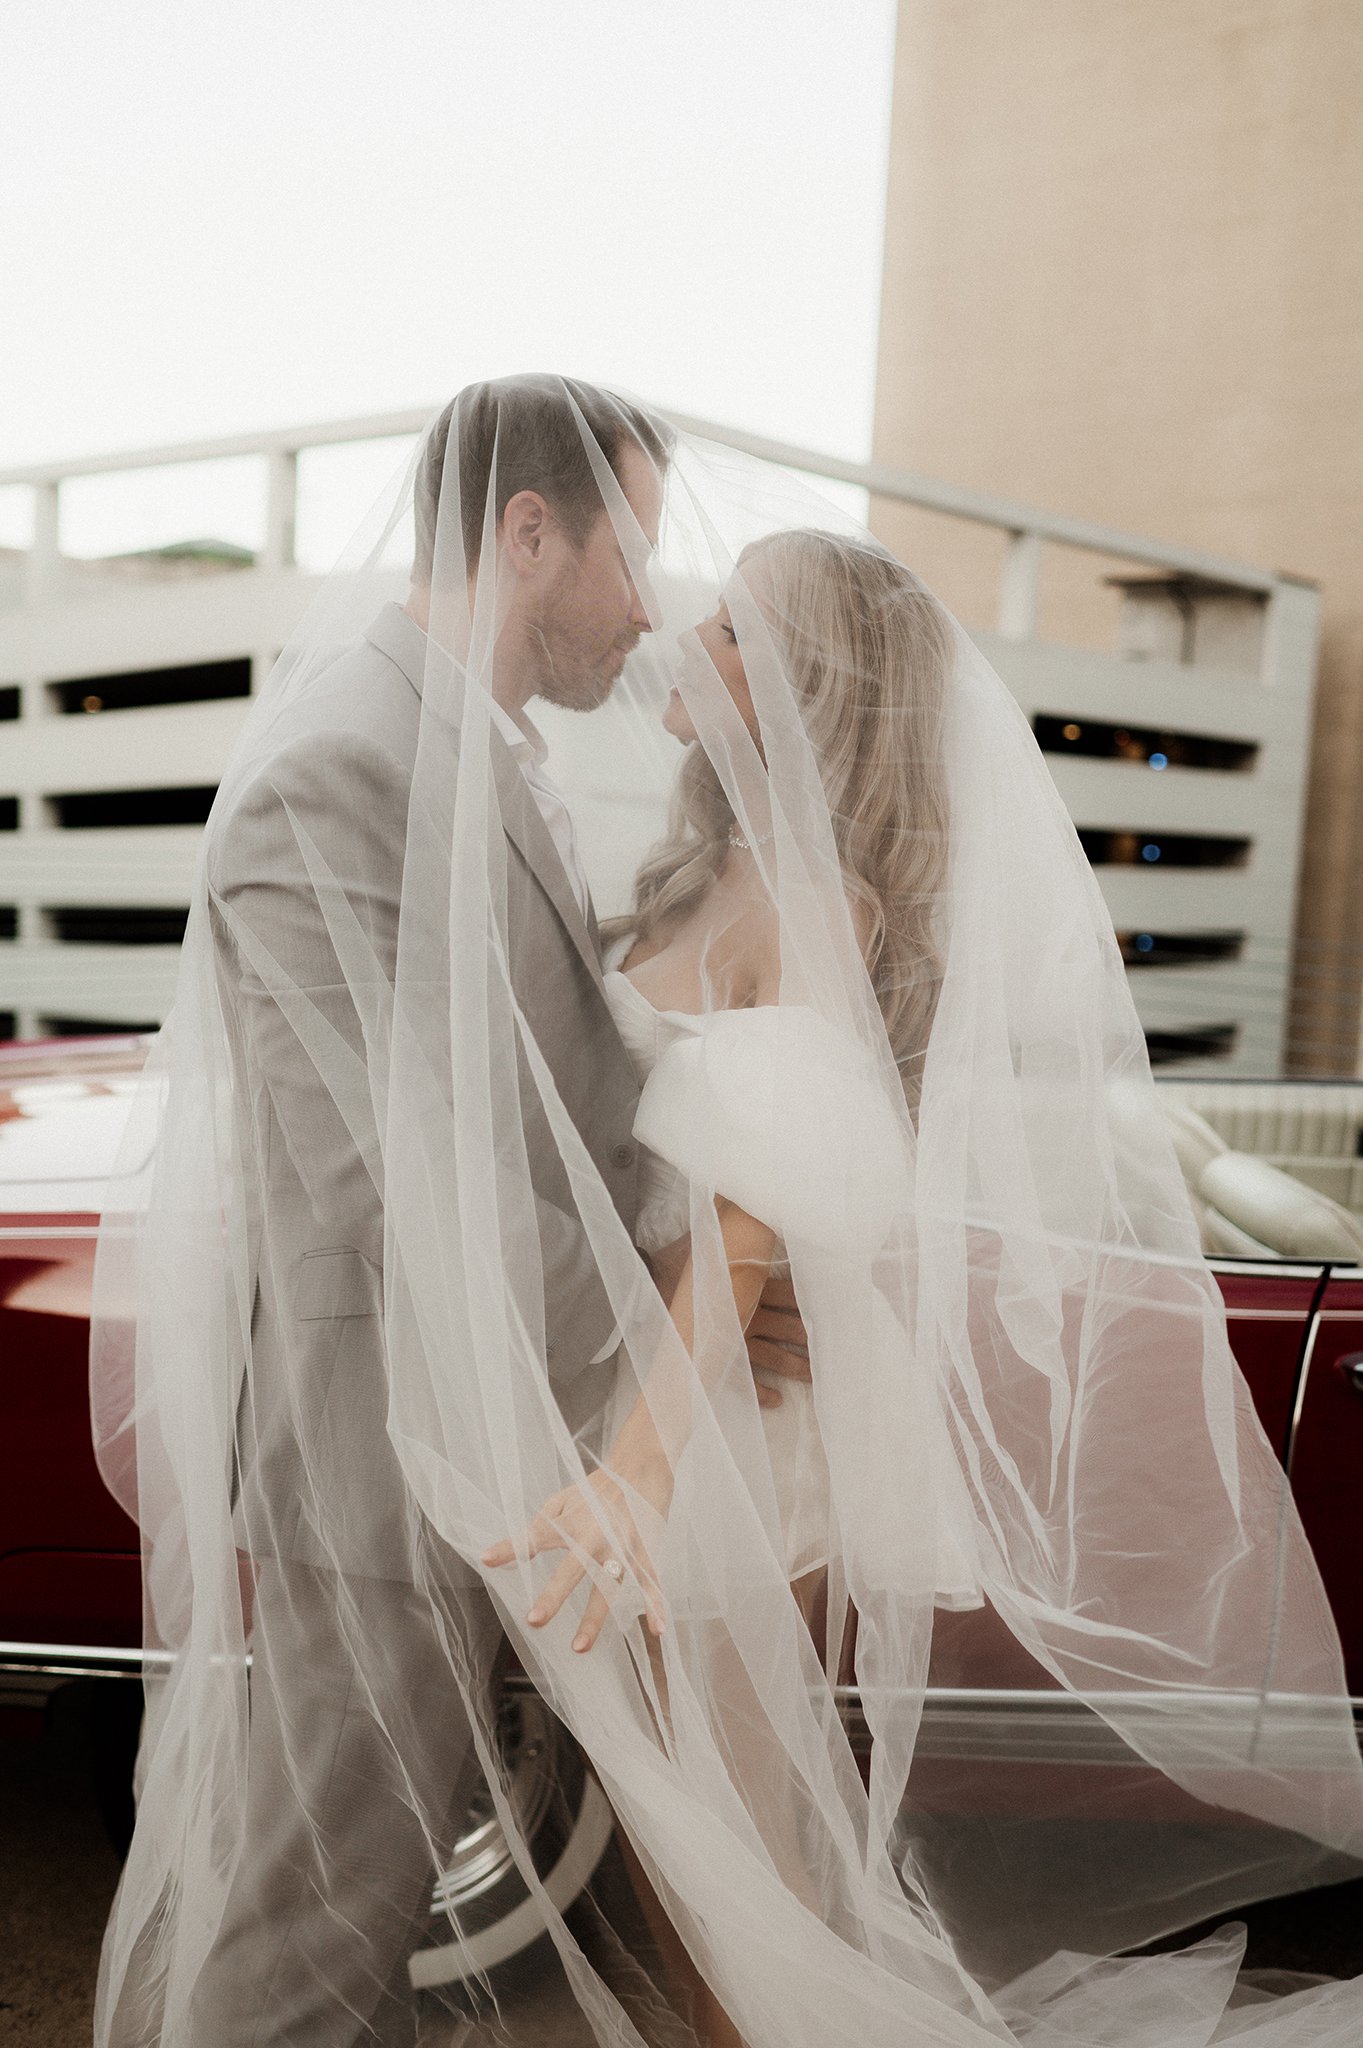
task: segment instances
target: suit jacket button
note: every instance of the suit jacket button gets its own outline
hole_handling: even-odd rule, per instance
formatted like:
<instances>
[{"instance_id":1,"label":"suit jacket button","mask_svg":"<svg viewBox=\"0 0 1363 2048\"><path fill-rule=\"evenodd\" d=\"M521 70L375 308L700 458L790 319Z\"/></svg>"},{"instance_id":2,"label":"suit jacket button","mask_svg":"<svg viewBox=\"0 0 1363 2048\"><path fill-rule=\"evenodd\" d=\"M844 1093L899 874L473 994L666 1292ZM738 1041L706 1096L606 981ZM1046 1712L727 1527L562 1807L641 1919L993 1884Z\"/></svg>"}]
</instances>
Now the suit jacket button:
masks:
<instances>
[{"instance_id":1,"label":"suit jacket button","mask_svg":"<svg viewBox=\"0 0 1363 2048\"><path fill-rule=\"evenodd\" d=\"M616 1166L623 1169L633 1165L635 1158L635 1149L631 1144L621 1143L612 1148L611 1157L612 1163Z\"/></svg>"}]
</instances>

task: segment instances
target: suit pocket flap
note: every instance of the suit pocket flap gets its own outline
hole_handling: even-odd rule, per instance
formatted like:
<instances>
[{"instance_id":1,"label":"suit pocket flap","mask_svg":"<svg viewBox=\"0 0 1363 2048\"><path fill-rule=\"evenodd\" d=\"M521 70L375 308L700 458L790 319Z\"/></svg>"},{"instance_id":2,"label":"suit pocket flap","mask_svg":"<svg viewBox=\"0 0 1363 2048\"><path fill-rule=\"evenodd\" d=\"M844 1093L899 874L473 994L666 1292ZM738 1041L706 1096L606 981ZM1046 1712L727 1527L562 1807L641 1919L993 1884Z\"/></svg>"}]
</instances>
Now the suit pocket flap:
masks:
<instances>
[{"instance_id":1,"label":"suit pocket flap","mask_svg":"<svg viewBox=\"0 0 1363 2048\"><path fill-rule=\"evenodd\" d=\"M382 1283L378 1269L359 1252L349 1248L306 1253L301 1261L294 1297L294 1314L297 1319L310 1320L373 1316L379 1313Z\"/></svg>"}]
</instances>

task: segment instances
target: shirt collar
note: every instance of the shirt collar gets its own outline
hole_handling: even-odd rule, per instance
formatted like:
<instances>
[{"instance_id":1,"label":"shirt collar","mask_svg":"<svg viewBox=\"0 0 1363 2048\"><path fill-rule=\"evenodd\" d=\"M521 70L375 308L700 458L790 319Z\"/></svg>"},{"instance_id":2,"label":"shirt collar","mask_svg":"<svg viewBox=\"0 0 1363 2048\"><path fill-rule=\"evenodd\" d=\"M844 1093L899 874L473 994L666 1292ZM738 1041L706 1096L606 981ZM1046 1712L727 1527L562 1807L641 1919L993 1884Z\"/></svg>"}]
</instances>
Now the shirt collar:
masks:
<instances>
[{"instance_id":1,"label":"shirt collar","mask_svg":"<svg viewBox=\"0 0 1363 2048\"><path fill-rule=\"evenodd\" d=\"M513 754L521 764L538 769L542 767L549 755L548 744L523 710L517 717L511 714L494 699L490 699L492 719Z\"/></svg>"},{"instance_id":2,"label":"shirt collar","mask_svg":"<svg viewBox=\"0 0 1363 2048\"><path fill-rule=\"evenodd\" d=\"M402 670L420 697L431 642L424 631L402 605L392 602L386 604L365 635ZM493 722L521 767L541 770L549 755L549 745L524 711L512 716L493 697L490 701Z\"/></svg>"}]
</instances>

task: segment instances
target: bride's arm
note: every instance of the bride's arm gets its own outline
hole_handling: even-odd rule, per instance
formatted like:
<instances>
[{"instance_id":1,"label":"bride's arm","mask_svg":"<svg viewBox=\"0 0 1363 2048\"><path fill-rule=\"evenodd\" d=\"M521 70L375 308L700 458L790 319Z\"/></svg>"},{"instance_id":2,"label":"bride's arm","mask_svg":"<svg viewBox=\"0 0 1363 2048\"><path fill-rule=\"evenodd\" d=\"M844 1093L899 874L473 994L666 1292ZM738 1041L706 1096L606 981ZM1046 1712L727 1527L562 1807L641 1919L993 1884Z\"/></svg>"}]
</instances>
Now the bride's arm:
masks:
<instances>
[{"instance_id":1,"label":"bride's arm","mask_svg":"<svg viewBox=\"0 0 1363 2048\"><path fill-rule=\"evenodd\" d=\"M714 1199L723 1255L740 1329L745 1335L769 1278L778 1233L727 1197L718 1193ZM632 1408L603 1463L611 1466L620 1452L661 1452L660 1421L675 1457L688 1432L691 1384L682 1384L670 1366L659 1364L649 1373ZM690 1235L678 1241L681 1264L671 1285L672 1246L662 1255L656 1275L673 1323L708 1391L716 1371L727 1365L727 1356L696 1358L696 1261L694 1241ZM777 922L766 905L748 918L743 935L747 967L746 986L737 991L756 1008L780 1002L780 954Z\"/></svg>"},{"instance_id":2,"label":"bride's arm","mask_svg":"<svg viewBox=\"0 0 1363 2048\"><path fill-rule=\"evenodd\" d=\"M719 1221L721 1244L740 1325L746 1333L762 1300L771 1272L778 1233L727 1198L719 1195L713 1203ZM694 1351L694 1259L691 1235L686 1234L643 1258L689 1353Z\"/></svg>"},{"instance_id":3,"label":"bride's arm","mask_svg":"<svg viewBox=\"0 0 1363 2048\"><path fill-rule=\"evenodd\" d=\"M602 1464L614 1467L623 1451L631 1465L638 1454L654 1451L666 1459L663 1438L672 1444L674 1457L685 1437L691 1397L689 1376L684 1382L667 1359L654 1365ZM722 1249L740 1330L746 1332L768 1281L778 1234L727 1197L717 1196L714 1202ZM701 1384L708 1391L729 1360L725 1351L696 1358L696 1257L690 1239L678 1241L684 1252L675 1283L668 1292L664 1273L660 1271L672 1323L695 1364Z\"/></svg>"},{"instance_id":4,"label":"bride's arm","mask_svg":"<svg viewBox=\"0 0 1363 2048\"><path fill-rule=\"evenodd\" d=\"M582 1487L568 1486L546 1503L529 1530L528 1555L565 1546L565 1534L600 1561L612 1552L601 1522L615 1528L614 1549L627 1558L646 1597L650 1629L661 1636L665 1622L648 1556L636 1528L631 1499L640 1497L665 1516L671 1498L674 1464L689 1432L696 1377L707 1388L729 1362L727 1347L706 1347L696 1359L695 1256L690 1250L669 1303L670 1318L696 1368L695 1374L679 1372L673 1346L650 1369L626 1418L598 1468ZM735 1309L744 1331L756 1309L769 1273L777 1233L727 1198L716 1197L715 1206ZM527 1623L538 1628L552 1619L585 1576L585 1569L571 1550L526 1615ZM610 1611L604 1593L593 1589L572 1645L579 1652L592 1648ZM482 1562L490 1567L510 1564L517 1548L508 1540L484 1552Z\"/></svg>"},{"instance_id":5,"label":"bride's arm","mask_svg":"<svg viewBox=\"0 0 1363 2048\"><path fill-rule=\"evenodd\" d=\"M746 1332L766 1284L777 1239L776 1231L726 1197L716 1196L714 1205L718 1218L724 1257L740 1326ZM694 1281L695 1258L693 1249L689 1251L668 1307L672 1320L693 1358L695 1318Z\"/></svg>"}]
</instances>

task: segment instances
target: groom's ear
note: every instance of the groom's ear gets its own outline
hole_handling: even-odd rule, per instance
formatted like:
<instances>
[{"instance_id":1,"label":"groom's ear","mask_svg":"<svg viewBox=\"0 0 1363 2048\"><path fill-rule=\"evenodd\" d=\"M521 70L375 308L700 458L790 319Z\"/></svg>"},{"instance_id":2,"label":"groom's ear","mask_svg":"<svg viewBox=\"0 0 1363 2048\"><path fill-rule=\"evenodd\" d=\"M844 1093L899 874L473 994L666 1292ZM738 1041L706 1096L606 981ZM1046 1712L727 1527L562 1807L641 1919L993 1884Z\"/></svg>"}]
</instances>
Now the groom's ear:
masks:
<instances>
[{"instance_id":1,"label":"groom's ear","mask_svg":"<svg viewBox=\"0 0 1363 2048\"><path fill-rule=\"evenodd\" d=\"M553 523L547 503L539 493L528 489L516 493L508 502L502 515L501 534L504 552L509 565L520 575L532 575L543 558L546 542Z\"/></svg>"}]
</instances>

